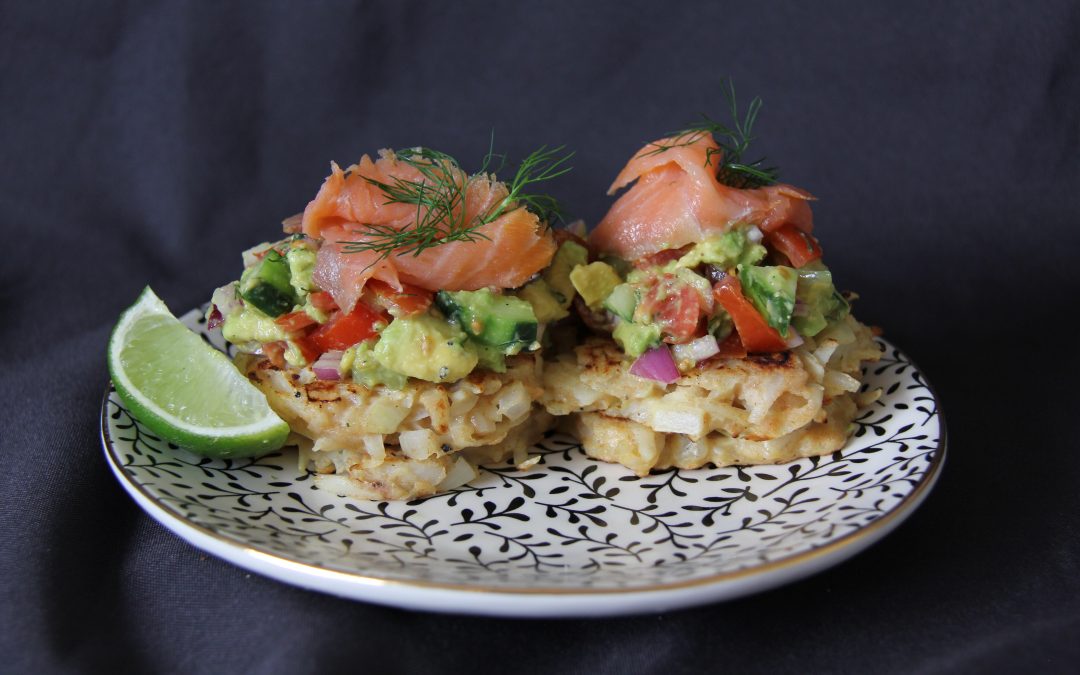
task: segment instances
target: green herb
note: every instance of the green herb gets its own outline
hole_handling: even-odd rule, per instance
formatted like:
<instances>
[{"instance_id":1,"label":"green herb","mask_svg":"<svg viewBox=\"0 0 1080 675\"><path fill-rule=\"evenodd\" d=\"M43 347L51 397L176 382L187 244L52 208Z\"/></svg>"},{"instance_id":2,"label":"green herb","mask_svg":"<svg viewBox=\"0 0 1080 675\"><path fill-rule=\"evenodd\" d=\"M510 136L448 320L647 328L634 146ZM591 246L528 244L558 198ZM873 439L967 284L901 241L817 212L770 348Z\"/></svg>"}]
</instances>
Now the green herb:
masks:
<instances>
[{"instance_id":1,"label":"green herb","mask_svg":"<svg viewBox=\"0 0 1080 675\"><path fill-rule=\"evenodd\" d=\"M556 178L572 170L567 164L574 153L563 154L565 145L550 149L544 146L527 156L519 165L512 181L508 184L506 197L486 211L468 219L466 212L466 196L469 183L474 180L494 179L494 174L505 166L505 156L494 153L492 142L479 170L470 178L464 173L456 159L445 153L422 147L403 149L395 152L396 158L414 168L421 174L421 180L409 180L395 177L388 183L365 177L367 182L379 188L387 198L386 202L416 205L416 224L402 229L376 224L360 224L361 232L367 236L364 242L344 242L343 252L349 253L372 251L380 253L380 261L392 255L419 254L424 250L454 241L472 241L489 238L478 229L522 205L545 221L562 215L557 199L549 195L530 192L530 186Z\"/></svg>"},{"instance_id":2,"label":"green herb","mask_svg":"<svg viewBox=\"0 0 1080 675\"><path fill-rule=\"evenodd\" d=\"M706 154L705 167L711 166L714 155L721 154L722 161L717 168L717 178L723 184L738 188L752 188L774 184L778 179L778 168L764 166L765 157L750 162L743 158L753 138L752 129L762 103L760 96L751 100L744 117L740 118L733 82L727 79L723 95L728 104L733 126L729 126L702 114L702 120L677 131L669 133L667 137L675 137L679 140L654 143L655 148L642 156L649 156L661 153L673 148L688 146L709 135L716 138L719 149L710 148Z\"/></svg>"}]
</instances>

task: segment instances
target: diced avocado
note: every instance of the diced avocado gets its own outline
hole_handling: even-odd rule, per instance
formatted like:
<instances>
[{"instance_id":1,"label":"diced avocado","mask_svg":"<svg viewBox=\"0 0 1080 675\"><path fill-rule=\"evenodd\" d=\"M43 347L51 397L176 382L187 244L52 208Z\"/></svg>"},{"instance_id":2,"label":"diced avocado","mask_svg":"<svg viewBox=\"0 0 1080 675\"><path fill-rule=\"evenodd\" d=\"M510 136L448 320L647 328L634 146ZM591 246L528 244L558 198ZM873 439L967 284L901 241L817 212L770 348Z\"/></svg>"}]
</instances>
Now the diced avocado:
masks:
<instances>
[{"instance_id":1,"label":"diced avocado","mask_svg":"<svg viewBox=\"0 0 1080 675\"><path fill-rule=\"evenodd\" d=\"M796 296L803 306L801 315L793 317L792 324L801 335L813 337L825 329L829 322L843 319L849 311L849 304L836 290L833 284L831 274L827 269L804 269L799 269Z\"/></svg>"},{"instance_id":2,"label":"diced avocado","mask_svg":"<svg viewBox=\"0 0 1080 675\"><path fill-rule=\"evenodd\" d=\"M244 301L259 309L268 316L275 317L290 311L297 302L296 292L291 284L291 276L290 267L286 259L275 250L270 250L256 265L244 271L240 281L240 294Z\"/></svg>"},{"instance_id":3,"label":"diced avocado","mask_svg":"<svg viewBox=\"0 0 1080 675\"><path fill-rule=\"evenodd\" d=\"M264 343L286 340L288 336L282 327L277 324L273 319L257 309L252 305L245 305L228 314L225 318L222 328L222 335L229 342L235 344L241 344L253 342Z\"/></svg>"},{"instance_id":4,"label":"diced avocado","mask_svg":"<svg viewBox=\"0 0 1080 675\"><path fill-rule=\"evenodd\" d=\"M675 275L678 280L693 288L703 297L709 297L713 294L712 284L704 277L686 268L679 268L675 270Z\"/></svg>"},{"instance_id":5,"label":"diced avocado","mask_svg":"<svg viewBox=\"0 0 1080 675\"><path fill-rule=\"evenodd\" d=\"M296 367L303 367L310 364L299 344L291 340L286 340L286 348L283 355L284 360L289 364Z\"/></svg>"},{"instance_id":6,"label":"diced avocado","mask_svg":"<svg viewBox=\"0 0 1080 675\"><path fill-rule=\"evenodd\" d=\"M309 294L305 299L301 309L313 319L320 324L323 324L327 322L329 318L329 313L313 305L311 301L311 295Z\"/></svg>"},{"instance_id":7,"label":"diced avocado","mask_svg":"<svg viewBox=\"0 0 1080 675\"><path fill-rule=\"evenodd\" d=\"M627 283L617 285L603 302L603 307L618 316L625 321L632 321L634 312L638 302L637 294L633 286Z\"/></svg>"},{"instance_id":8,"label":"diced avocado","mask_svg":"<svg viewBox=\"0 0 1080 675\"><path fill-rule=\"evenodd\" d=\"M703 263L709 263L726 270L742 265L753 265L762 260L768 251L761 245L753 243L748 239L745 227L740 227L729 231L718 237L710 238L695 245L675 263L675 267L692 269Z\"/></svg>"},{"instance_id":9,"label":"diced avocado","mask_svg":"<svg viewBox=\"0 0 1080 675\"><path fill-rule=\"evenodd\" d=\"M567 317L569 313L568 309L562 306L559 298L564 297L560 294L557 298L554 292L543 278L539 278L528 284L516 292L517 296L525 300L531 304L537 321L543 323L553 322Z\"/></svg>"},{"instance_id":10,"label":"diced avocado","mask_svg":"<svg viewBox=\"0 0 1080 675\"><path fill-rule=\"evenodd\" d=\"M570 273L570 280L577 292L591 309L599 309L603 301L622 280L612 267L602 262L596 262L586 265L576 265Z\"/></svg>"},{"instance_id":11,"label":"diced avocado","mask_svg":"<svg viewBox=\"0 0 1080 675\"><path fill-rule=\"evenodd\" d=\"M290 284L298 296L304 299L313 287L312 275L316 261L316 252L306 248L292 248L287 252L286 257L290 273Z\"/></svg>"},{"instance_id":12,"label":"diced avocado","mask_svg":"<svg viewBox=\"0 0 1080 675\"><path fill-rule=\"evenodd\" d=\"M611 266L621 278L626 278L627 274L634 270L634 266L629 262L621 258L613 256L602 256L599 260Z\"/></svg>"},{"instance_id":13,"label":"diced avocado","mask_svg":"<svg viewBox=\"0 0 1080 675\"><path fill-rule=\"evenodd\" d=\"M460 328L430 314L421 314L410 317L394 319L383 331L372 352L375 359L383 368L404 375L432 382L451 382L461 379L474 369L478 362L477 354L465 346L467 336ZM355 374L356 366L355 360L353 368Z\"/></svg>"},{"instance_id":14,"label":"diced avocado","mask_svg":"<svg viewBox=\"0 0 1080 675\"><path fill-rule=\"evenodd\" d=\"M775 328L782 336L787 336L795 304L798 275L794 269L786 266L755 266L739 265L738 270L739 278L746 296L771 327Z\"/></svg>"},{"instance_id":15,"label":"diced avocado","mask_svg":"<svg viewBox=\"0 0 1080 675\"><path fill-rule=\"evenodd\" d=\"M734 328L733 320L728 312L724 308L717 306L708 322L708 332L714 336L719 343L725 340L732 332Z\"/></svg>"},{"instance_id":16,"label":"diced avocado","mask_svg":"<svg viewBox=\"0 0 1080 675\"><path fill-rule=\"evenodd\" d=\"M556 252L549 266L542 274L543 279L555 294L561 306L565 309L569 307L574 297L575 289L570 280L570 273L578 265L588 264L588 252L586 248L573 241L564 241Z\"/></svg>"},{"instance_id":17,"label":"diced avocado","mask_svg":"<svg viewBox=\"0 0 1080 675\"><path fill-rule=\"evenodd\" d=\"M440 310L479 343L501 349L504 354L515 354L524 349L531 349L536 340L537 332L537 318L530 303L518 297L507 295L498 295L487 289L476 291L458 291L454 292L440 291L436 296L435 301Z\"/></svg>"},{"instance_id":18,"label":"diced avocado","mask_svg":"<svg viewBox=\"0 0 1080 675\"><path fill-rule=\"evenodd\" d=\"M613 337L627 355L634 357L640 356L648 349L660 343L660 330L658 326L651 324L640 324L621 320L615 328Z\"/></svg>"},{"instance_id":19,"label":"diced avocado","mask_svg":"<svg viewBox=\"0 0 1080 675\"><path fill-rule=\"evenodd\" d=\"M496 373L506 373L505 355L500 349L481 344L470 339L465 345L477 354L478 360L478 365Z\"/></svg>"},{"instance_id":20,"label":"diced avocado","mask_svg":"<svg viewBox=\"0 0 1080 675\"><path fill-rule=\"evenodd\" d=\"M375 357L374 350L375 340L368 340L349 348L342 357L341 370L350 373L353 381L369 388L382 385L390 389L397 390L403 389L407 382L407 376L384 367Z\"/></svg>"}]
</instances>

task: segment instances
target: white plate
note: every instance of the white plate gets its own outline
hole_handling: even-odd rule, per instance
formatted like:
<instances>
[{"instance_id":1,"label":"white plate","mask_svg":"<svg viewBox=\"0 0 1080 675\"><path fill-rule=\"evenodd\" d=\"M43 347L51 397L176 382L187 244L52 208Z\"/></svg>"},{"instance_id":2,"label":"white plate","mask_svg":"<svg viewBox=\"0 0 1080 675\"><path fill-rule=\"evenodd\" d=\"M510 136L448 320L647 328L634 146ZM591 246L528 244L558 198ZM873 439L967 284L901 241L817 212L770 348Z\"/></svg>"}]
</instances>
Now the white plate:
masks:
<instances>
[{"instance_id":1,"label":"white plate","mask_svg":"<svg viewBox=\"0 0 1080 675\"><path fill-rule=\"evenodd\" d=\"M945 454L944 430L935 397L914 364L886 342L884 358L867 372L866 385L884 389L884 397L859 416L857 431L844 449L829 456L761 467L665 471L640 479L621 467L588 459L571 437L553 436L533 450L543 456L539 466L522 473L509 464L484 468L476 481L453 492L414 502L365 502L340 498L316 488L308 475L298 470L295 450L288 449L254 460L210 460L159 441L124 409L114 391L107 392L102 411L102 436L106 457L121 484L152 517L197 547L247 569L292 584L350 598L411 609L508 616L597 616L661 611L729 599L794 581L847 559L893 530L926 496L939 474ZM222 349L220 333L206 330L198 309L180 319Z\"/></svg>"}]
</instances>

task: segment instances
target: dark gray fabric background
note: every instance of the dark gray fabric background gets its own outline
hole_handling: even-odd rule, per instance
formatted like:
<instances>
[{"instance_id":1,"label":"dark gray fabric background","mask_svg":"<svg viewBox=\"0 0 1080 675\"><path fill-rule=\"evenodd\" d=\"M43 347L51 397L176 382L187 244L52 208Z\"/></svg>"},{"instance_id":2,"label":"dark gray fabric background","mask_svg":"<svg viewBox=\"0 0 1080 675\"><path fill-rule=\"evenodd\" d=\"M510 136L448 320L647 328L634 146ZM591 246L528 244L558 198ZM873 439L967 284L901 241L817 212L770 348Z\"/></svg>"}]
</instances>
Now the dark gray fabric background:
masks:
<instances>
[{"instance_id":1,"label":"dark gray fabric background","mask_svg":"<svg viewBox=\"0 0 1080 675\"><path fill-rule=\"evenodd\" d=\"M1077 442L1077 256L1080 252L1080 13L1077 3L650 3L3 3L0 7L0 341L0 446L0 672L550 672L555 673L796 672L1075 672L1080 666L1080 446ZM916 358L938 388L951 435L945 475L923 507L895 533L855 559L800 583L734 602L662 615L587 621L521 621L413 613L336 599L266 580L198 552L144 515L110 475L101 453L98 427L107 334L119 314L148 283L178 312L197 305L240 271L240 250L275 235L281 218L299 211L316 192L332 159L347 163L381 147L423 144L446 150L475 167L494 127L499 147L517 158L541 143L566 143L578 151L573 176L552 186L571 212L594 224L610 202L603 191L638 145L704 112L721 113L719 83L724 75L764 99L757 146L782 168L782 178L815 192L817 230L840 285L863 294L856 311Z\"/></svg>"}]
</instances>

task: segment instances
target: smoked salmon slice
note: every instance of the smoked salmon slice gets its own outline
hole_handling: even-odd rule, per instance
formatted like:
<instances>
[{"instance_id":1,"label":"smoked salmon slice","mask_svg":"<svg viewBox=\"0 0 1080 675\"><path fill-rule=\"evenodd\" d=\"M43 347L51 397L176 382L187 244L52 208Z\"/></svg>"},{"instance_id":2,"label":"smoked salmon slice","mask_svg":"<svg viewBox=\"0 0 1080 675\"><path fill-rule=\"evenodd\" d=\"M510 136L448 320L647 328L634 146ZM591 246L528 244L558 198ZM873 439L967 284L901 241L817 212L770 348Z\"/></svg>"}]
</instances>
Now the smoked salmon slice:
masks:
<instances>
[{"instance_id":1,"label":"smoked salmon slice","mask_svg":"<svg viewBox=\"0 0 1080 675\"><path fill-rule=\"evenodd\" d=\"M430 290L474 290L485 288L517 288L550 264L557 247L551 232L532 211L508 201L507 187L492 176L481 174L470 177L455 167L448 167L446 177L460 187L463 198L457 201L447 217L475 224L468 240L451 241L419 250L387 253L362 249L378 236L371 226L400 232L417 226L427 213L425 208L393 201L378 184L395 186L403 182L424 183L425 175L410 163L398 160L392 151L383 150L374 162L367 155L346 171L332 163L331 173L304 212L301 228L306 235L324 240L317 257L313 278L346 312L356 304L368 279L378 278L399 289L402 281ZM481 218L501 211L500 216L480 226Z\"/></svg>"},{"instance_id":2,"label":"smoked salmon slice","mask_svg":"<svg viewBox=\"0 0 1080 675\"><path fill-rule=\"evenodd\" d=\"M755 224L767 233L789 223L807 232L812 232L812 215L808 201L815 199L810 193L785 183L747 190L723 185L715 174L722 160L721 150L710 134L695 132L655 141L640 149L618 175L609 190L609 195L634 183L613 205L588 238L590 245L599 252L634 260L668 249L679 248L721 233L738 223Z\"/></svg>"}]
</instances>

